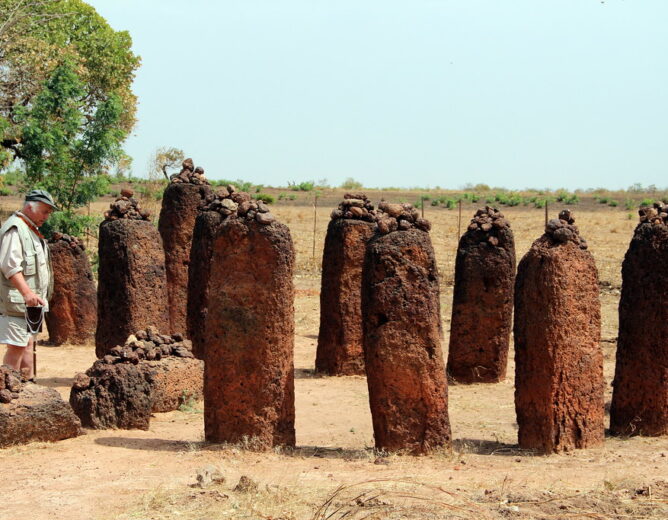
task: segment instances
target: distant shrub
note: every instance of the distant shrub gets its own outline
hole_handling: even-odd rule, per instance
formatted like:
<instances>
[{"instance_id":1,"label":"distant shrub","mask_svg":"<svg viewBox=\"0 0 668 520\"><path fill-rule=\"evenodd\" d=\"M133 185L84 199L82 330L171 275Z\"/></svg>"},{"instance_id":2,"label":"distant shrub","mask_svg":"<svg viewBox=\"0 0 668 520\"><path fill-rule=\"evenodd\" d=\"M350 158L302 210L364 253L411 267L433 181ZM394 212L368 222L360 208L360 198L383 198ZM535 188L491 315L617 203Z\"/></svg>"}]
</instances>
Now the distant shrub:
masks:
<instances>
[{"instance_id":1,"label":"distant shrub","mask_svg":"<svg viewBox=\"0 0 668 520\"><path fill-rule=\"evenodd\" d=\"M645 198L640 202L639 207L653 206L654 201L653 199Z\"/></svg>"},{"instance_id":2,"label":"distant shrub","mask_svg":"<svg viewBox=\"0 0 668 520\"><path fill-rule=\"evenodd\" d=\"M439 206L439 199L434 199L432 200L431 201L431 206Z\"/></svg>"},{"instance_id":3,"label":"distant shrub","mask_svg":"<svg viewBox=\"0 0 668 520\"><path fill-rule=\"evenodd\" d=\"M272 195L268 194L258 193L254 195L254 199L257 200L262 201L268 204L271 204L275 202L275 198Z\"/></svg>"},{"instance_id":4,"label":"distant shrub","mask_svg":"<svg viewBox=\"0 0 668 520\"><path fill-rule=\"evenodd\" d=\"M608 202L608 206L613 207L617 207L618 205L618 201L614 200L609 200Z\"/></svg>"},{"instance_id":5,"label":"distant shrub","mask_svg":"<svg viewBox=\"0 0 668 520\"><path fill-rule=\"evenodd\" d=\"M350 190L355 190L362 189L364 185L360 182L351 177L349 177L339 186L343 189Z\"/></svg>"},{"instance_id":6,"label":"distant shrub","mask_svg":"<svg viewBox=\"0 0 668 520\"><path fill-rule=\"evenodd\" d=\"M8 196L12 194L12 190L10 188L6 187L0 187L0 196Z\"/></svg>"},{"instance_id":7,"label":"distant shrub","mask_svg":"<svg viewBox=\"0 0 668 520\"><path fill-rule=\"evenodd\" d=\"M636 208L636 205L634 201L630 199L626 199L624 206L626 210L632 210Z\"/></svg>"},{"instance_id":8,"label":"distant shrub","mask_svg":"<svg viewBox=\"0 0 668 520\"><path fill-rule=\"evenodd\" d=\"M289 181L288 185L292 191L304 191L308 192L312 191L315 187L315 181L305 181L298 184Z\"/></svg>"}]
</instances>

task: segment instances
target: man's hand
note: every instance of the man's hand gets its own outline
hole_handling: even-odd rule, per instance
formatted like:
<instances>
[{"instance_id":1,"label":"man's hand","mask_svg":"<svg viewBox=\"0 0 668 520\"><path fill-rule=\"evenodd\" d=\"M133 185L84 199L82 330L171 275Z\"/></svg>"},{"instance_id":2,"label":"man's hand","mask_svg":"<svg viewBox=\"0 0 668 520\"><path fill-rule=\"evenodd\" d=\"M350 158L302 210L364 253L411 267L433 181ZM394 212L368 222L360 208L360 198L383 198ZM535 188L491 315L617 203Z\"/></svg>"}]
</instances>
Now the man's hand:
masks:
<instances>
[{"instance_id":1,"label":"man's hand","mask_svg":"<svg viewBox=\"0 0 668 520\"><path fill-rule=\"evenodd\" d=\"M30 290L25 294L21 294L24 298L25 304L29 307L44 306L46 305L45 301L41 298L35 293Z\"/></svg>"},{"instance_id":2,"label":"man's hand","mask_svg":"<svg viewBox=\"0 0 668 520\"><path fill-rule=\"evenodd\" d=\"M45 306L46 302L30 289L21 271L9 278L10 283L20 292L24 299L26 306Z\"/></svg>"}]
</instances>

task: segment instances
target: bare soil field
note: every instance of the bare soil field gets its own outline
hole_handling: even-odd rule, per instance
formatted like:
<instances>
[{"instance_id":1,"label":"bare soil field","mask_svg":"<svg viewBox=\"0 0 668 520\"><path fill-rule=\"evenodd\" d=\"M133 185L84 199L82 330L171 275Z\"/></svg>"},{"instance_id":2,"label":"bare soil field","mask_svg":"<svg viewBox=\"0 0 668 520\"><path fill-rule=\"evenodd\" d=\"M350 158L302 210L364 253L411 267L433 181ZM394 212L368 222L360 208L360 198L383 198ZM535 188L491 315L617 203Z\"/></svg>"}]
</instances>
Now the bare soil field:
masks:
<instances>
[{"instance_id":1,"label":"bare soil field","mask_svg":"<svg viewBox=\"0 0 668 520\"><path fill-rule=\"evenodd\" d=\"M277 203L272 211L290 227L297 251L295 364L297 449L258 453L246 446L214 445L203 442L203 403L190 403L179 411L154 415L149 431L89 430L83 436L53 444L37 443L0 450L2 500L0 519L136 520L245 518L252 519L317 519L566 518L668 518L668 438L607 438L603 447L547 457L518 449L513 398L514 368L512 350L507 380L493 385L451 386L449 400L454 450L421 457L375 454L365 377L320 377L313 374L319 321L320 262L326 228L334 202L320 203L316 213L314 255L314 207ZM586 205L574 207L576 221L597 262L600 276L607 405L611 396L616 340L621 261L637 221L621 209ZM447 353L457 233L457 210L426 208L425 216L433 222L432 236L441 278L441 313L445 334L443 345ZM93 345L38 346L38 383L56 388L67 400L74 373L86 370L96 358ZM503 209L514 230L518 261L544 229L544 210L518 207ZM211 465L225 477L207 487L196 487L197 474ZM469 224L475 205L464 205L462 228ZM93 204L92 214L101 214L109 200ZM236 486L243 475L258 485ZM554 218L559 208L549 211Z\"/></svg>"}]
</instances>

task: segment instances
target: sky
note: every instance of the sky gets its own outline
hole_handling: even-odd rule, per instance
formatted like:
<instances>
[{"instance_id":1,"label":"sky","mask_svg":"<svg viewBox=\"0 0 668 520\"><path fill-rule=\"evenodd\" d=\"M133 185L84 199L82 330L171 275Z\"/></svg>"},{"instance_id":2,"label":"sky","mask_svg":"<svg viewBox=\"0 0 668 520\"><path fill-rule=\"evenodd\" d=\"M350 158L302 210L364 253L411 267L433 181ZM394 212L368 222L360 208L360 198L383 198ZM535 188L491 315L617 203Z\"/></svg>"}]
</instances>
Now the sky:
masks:
<instances>
[{"instance_id":1,"label":"sky","mask_svg":"<svg viewBox=\"0 0 668 520\"><path fill-rule=\"evenodd\" d=\"M224 0L86 0L117 30L128 30L142 62L133 88L139 99L138 122L124 149L134 158L133 175L146 177L149 159L158 147L170 146L182 149L212 179L239 179L274 186L324 179L334 187L351 177L369 187L429 187L456 188L479 183L510 188L623 189L634 183L668 187L668 3L664 0Z\"/></svg>"}]
</instances>

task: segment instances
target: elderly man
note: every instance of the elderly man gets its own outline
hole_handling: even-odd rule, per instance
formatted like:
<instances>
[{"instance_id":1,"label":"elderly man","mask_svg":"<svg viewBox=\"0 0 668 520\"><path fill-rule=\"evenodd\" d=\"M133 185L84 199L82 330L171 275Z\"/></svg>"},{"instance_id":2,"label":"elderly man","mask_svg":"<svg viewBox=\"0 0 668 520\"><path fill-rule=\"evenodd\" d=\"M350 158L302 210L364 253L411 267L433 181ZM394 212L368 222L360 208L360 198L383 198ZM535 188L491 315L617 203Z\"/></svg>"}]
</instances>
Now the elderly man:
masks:
<instances>
[{"instance_id":1,"label":"elderly man","mask_svg":"<svg viewBox=\"0 0 668 520\"><path fill-rule=\"evenodd\" d=\"M23 208L10 216L0 229L0 343L4 343L8 346L2 363L21 371L29 379L34 379L33 353L34 343L34 336L28 332L25 312L27 307L46 307L53 285L48 246L38 229L47 219L56 206L50 194L43 190L34 190L27 194Z\"/></svg>"}]
</instances>

